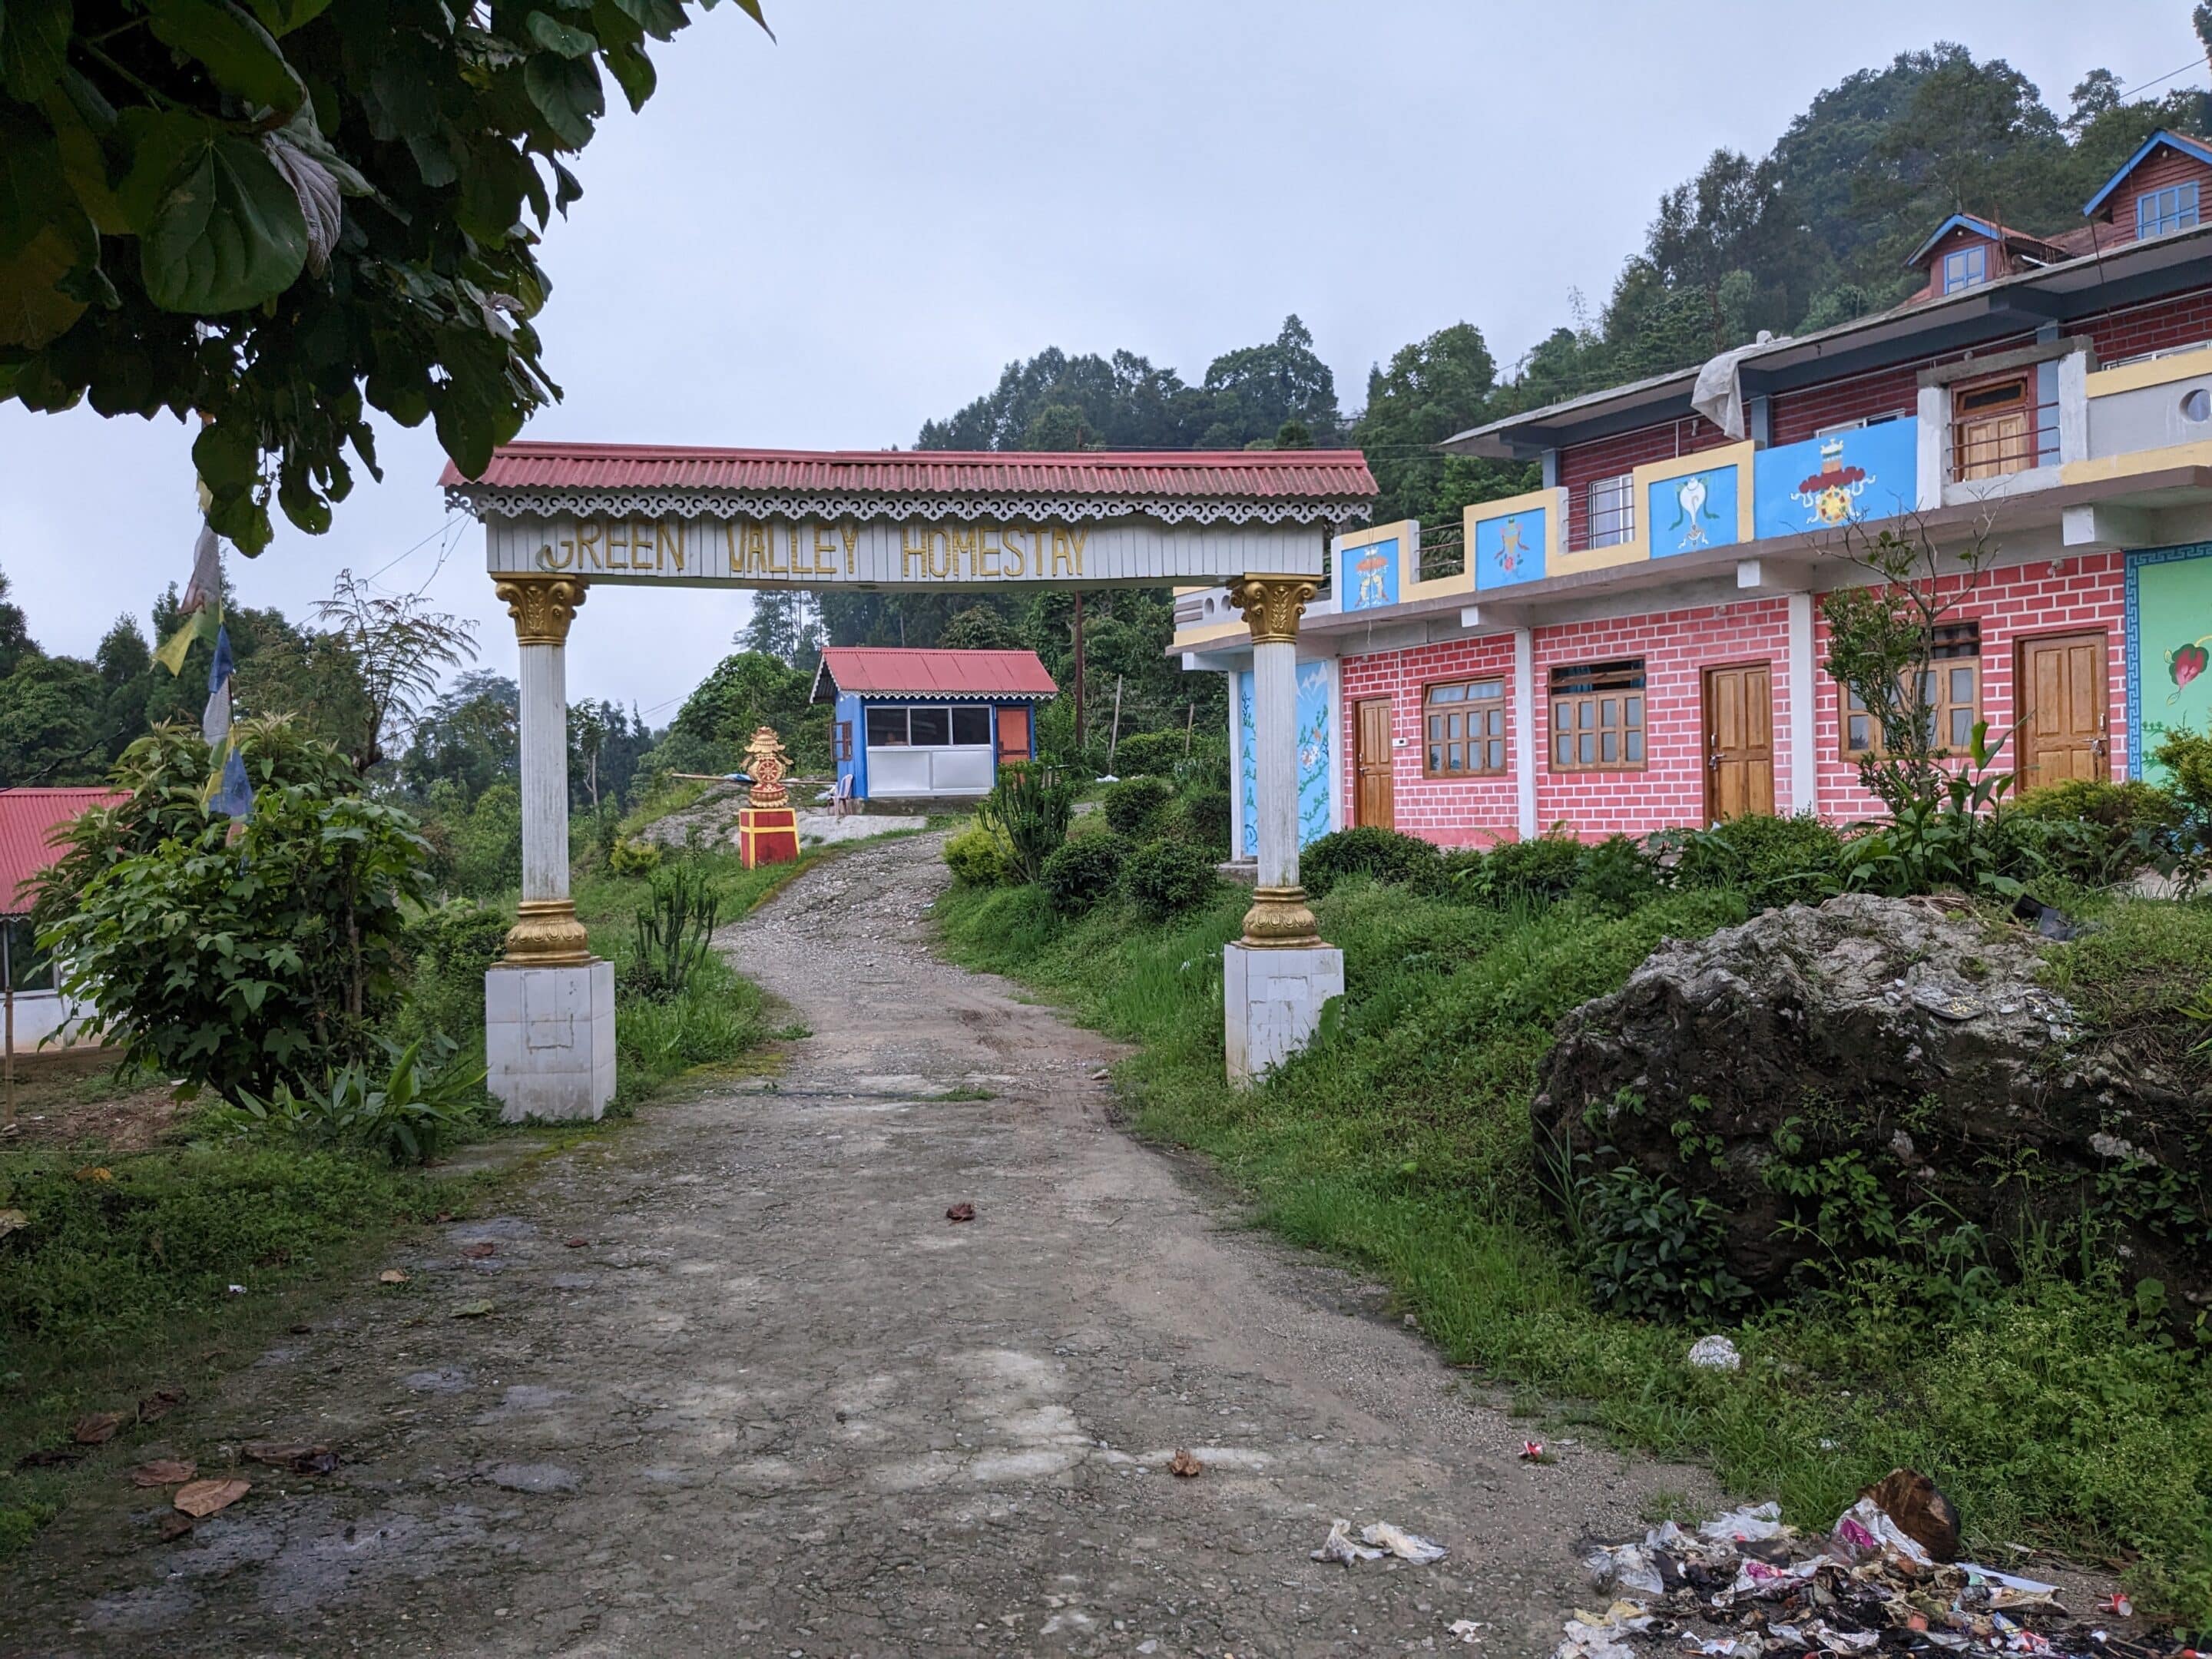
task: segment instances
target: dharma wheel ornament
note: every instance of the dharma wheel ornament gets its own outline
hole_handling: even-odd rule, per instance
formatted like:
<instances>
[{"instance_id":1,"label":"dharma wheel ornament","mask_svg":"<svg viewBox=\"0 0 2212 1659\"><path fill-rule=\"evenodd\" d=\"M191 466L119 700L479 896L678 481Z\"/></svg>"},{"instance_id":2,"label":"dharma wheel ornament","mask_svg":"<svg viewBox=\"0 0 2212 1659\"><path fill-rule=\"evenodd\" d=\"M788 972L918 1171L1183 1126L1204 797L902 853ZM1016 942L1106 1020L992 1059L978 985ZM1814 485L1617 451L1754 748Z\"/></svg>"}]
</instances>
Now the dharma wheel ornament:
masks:
<instances>
[{"instance_id":1,"label":"dharma wheel ornament","mask_svg":"<svg viewBox=\"0 0 2212 1659\"><path fill-rule=\"evenodd\" d=\"M748 770L753 779L749 793L750 805L760 808L778 808L787 806L789 799L784 783L790 772L790 763L774 727L763 725L756 731L744 752Z\"/></svg>"}]
</instances>

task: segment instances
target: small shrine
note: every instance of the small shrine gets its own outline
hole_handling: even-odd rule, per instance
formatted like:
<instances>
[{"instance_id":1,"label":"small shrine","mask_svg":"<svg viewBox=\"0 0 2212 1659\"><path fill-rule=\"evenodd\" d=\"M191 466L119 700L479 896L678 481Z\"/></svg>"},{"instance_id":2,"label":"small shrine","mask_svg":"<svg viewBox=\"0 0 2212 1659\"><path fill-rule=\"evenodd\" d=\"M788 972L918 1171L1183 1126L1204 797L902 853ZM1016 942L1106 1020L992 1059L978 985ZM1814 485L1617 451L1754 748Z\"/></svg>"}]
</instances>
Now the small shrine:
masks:
<instances>
[{"instance_id":1,"label":"small shrine","mask_svg":"<svg viewBox=\"0 0 2212 1659\"><path fill-rule=\"evenodd\" d=\"M747 868L769 864L796 862L800 854L795 811L790 805L785 781L790 772L789 762L774 727L764 725L757 729L745 750L746 769L751 779L745 805L738 812L738 836L742 863Z\"/></svg>"}]
</instances>

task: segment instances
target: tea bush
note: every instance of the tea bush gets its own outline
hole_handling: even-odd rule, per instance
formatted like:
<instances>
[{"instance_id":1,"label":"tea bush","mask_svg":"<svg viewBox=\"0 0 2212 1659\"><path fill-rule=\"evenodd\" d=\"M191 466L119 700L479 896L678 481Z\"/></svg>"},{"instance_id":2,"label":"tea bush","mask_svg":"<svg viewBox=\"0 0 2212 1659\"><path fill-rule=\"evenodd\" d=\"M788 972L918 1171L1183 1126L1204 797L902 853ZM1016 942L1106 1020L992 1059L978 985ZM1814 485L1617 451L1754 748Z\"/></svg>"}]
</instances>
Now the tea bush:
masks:
<instances>
[{"instance_id":1,"label":"tea bush","mask_svg":"<svg viewBox=\"0 0 2212 1659\"><path fill-rule=\"evenodd\" d=\"M1129 778L1106 787L1103 799L1103 812L1108 825L1117 834L1137 841L1156 834L1174 796L1171 787L1163 777L1146 775Z\"/></svg>"},{"instance_id":2,"label":"tea bush","mask_svg":"<svg viewBox=\"0 0 2212 1659\"><path fill-rule=\"evenodd\" d=\"M955 879L966 885L985 888L1006 884L1013 878L1009 851L1003 839L979 823L947 839L942 854Z\"/></svg>"},{"instance_id":3,"label":"tea bush","mask_svg":"<svg viewBox=\"0 0 2212 1659\"><path fill-rule=\"evenodd\" d=\"M1583 848L1577 840L1556 833L1496 846L1458 873L1455 883L1462 896L1503 907L1516 903L1548 903L1566 896L1573 889L1582 868Z\"/></svg>"},{"instance_id":4,"label":"tea bush","mask_svg":"<svg viewBox=\"0 0 2212 1659\"><path fill-rule=\"evenodd\" d=\"M1111 834L1071 839L1045 860L1039 884L1055 913L1063 915L1080 915L1114 893L1118 884L1127 851L1126 843Z\"/></svg>"},{"instance_id":5,"label":"tea bush","mask_svg":"<svg viewBox=\"0 0 2212 1659\"><path fill-rule=\"evenodd\" d=\"M1212 860L1204 851L1182 842L1162 840L1148 843L1130 853L1122 866L1121 889L1141 915L1156 923L1199 907L1213 893L1219 880Z\"/></svg>"},{"instance_id":6,"label":"tea bush","mask_svg":"<svg viewBox=\"0 0 2212 1659\"><path fill-rule=\"evenodd\" d=\"M1324 835L1301 850L1298 872L1309 894L1322 896L1346 876L1364 875L1383 884L1427 886L1435 883L1440 855L1434 843L1375 826L1359 826Z\"/></svg>"},{"instance_id":7,"label":"tea bush","mask_svg":"<svg viewBox=\"0 0 2212 1659\"><path fill-rule=\"evenodd\" d=\"M1844 836L1812 813L1789 816L1747 814L1709 829L1671 830L1652 839L1676 886L1695 889L1732 889L1744 892L1758 908L1776 908L1796 902L1817 902L1834 890L1839 881Z\"/></svg>"}]
</instances>

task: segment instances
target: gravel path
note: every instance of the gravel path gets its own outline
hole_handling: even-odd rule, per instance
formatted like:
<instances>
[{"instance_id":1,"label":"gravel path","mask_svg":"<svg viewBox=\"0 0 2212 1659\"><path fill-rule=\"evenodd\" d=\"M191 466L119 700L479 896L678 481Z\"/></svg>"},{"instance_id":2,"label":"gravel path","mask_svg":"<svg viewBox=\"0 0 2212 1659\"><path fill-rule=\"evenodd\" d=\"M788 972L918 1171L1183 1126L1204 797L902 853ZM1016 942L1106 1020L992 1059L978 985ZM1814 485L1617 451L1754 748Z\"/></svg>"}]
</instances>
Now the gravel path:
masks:
<instances>
[{"instance_id":1,"label":"gravel path","mask_svg":"<svg viewBox=\"0 0 2212 1659\"><path fill-rule=\"evenodd\" d=\"M714 1087L545 1165L495 1218L444 1228L410 1261L414 1294L354 1297L176 1416L167 1450L216 1470L243 1441L271 1436L331 1442L346 1460L334 1480L254 1473L256 1491L180 1542L157 1542L161 1504L126 1488L66 1513L0 1593L0 1653L420 1654L465 1656L1347 1655L1454 1650L1499 1656L1548 1651L1583 1588L1573 1545L1585 1533L1626 1533L1651 1490L1706 1491L1700 1477L1571 1444L1552 1467L1516 1462L1526 1426L1471 1399L1376 1287L1248 1231L1199 1172L1128 1139L1109 1119L1109 1043L931 954L927 907L944 882L936 836L864 847L809 875L725 936L735 960L811 1029L775 1079ZM1449 1546L1440 1565L1311 1563L1334 1516L1389 1521ZM1206 1466L1194 1479L1168 1473L1177 1447ZM1482 1626L1468 1648L1447 1631L1461 1619Z\"/></svg>"}]
</instances>

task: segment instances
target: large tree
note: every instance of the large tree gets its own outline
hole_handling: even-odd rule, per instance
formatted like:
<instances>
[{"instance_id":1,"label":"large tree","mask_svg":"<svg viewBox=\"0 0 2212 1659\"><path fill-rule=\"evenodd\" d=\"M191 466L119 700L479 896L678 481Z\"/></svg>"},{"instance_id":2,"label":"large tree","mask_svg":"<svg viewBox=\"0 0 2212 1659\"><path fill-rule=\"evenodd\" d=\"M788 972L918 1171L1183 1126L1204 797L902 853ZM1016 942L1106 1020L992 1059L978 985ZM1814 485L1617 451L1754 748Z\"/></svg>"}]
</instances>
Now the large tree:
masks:
<instances>
[{"instance_id":1,"label":"large tree","mask_svg":"<svg viewBox=\"0 0 2212 1659\"><path fill-rule=\"evenodd\" d=\"M270 541L271 499L303 531L324 531L357 462L376 473L369 409L410 427L429 418L451 458L471 472L537 409L556 397L532 322L550 288L525 210L540 229L581 193L563 159L585 147L605 106L602 66L635 109L655 86L645 46L686 26L690 0L544 0L542 6L456 7L433 0L8 0L0 12L0 397L51 411L87 401L101 414L198 416L193 460L211 499L209 522L250 554ZM761 0L736 0L757 21Z\"/></svg>"}]
</instances>

